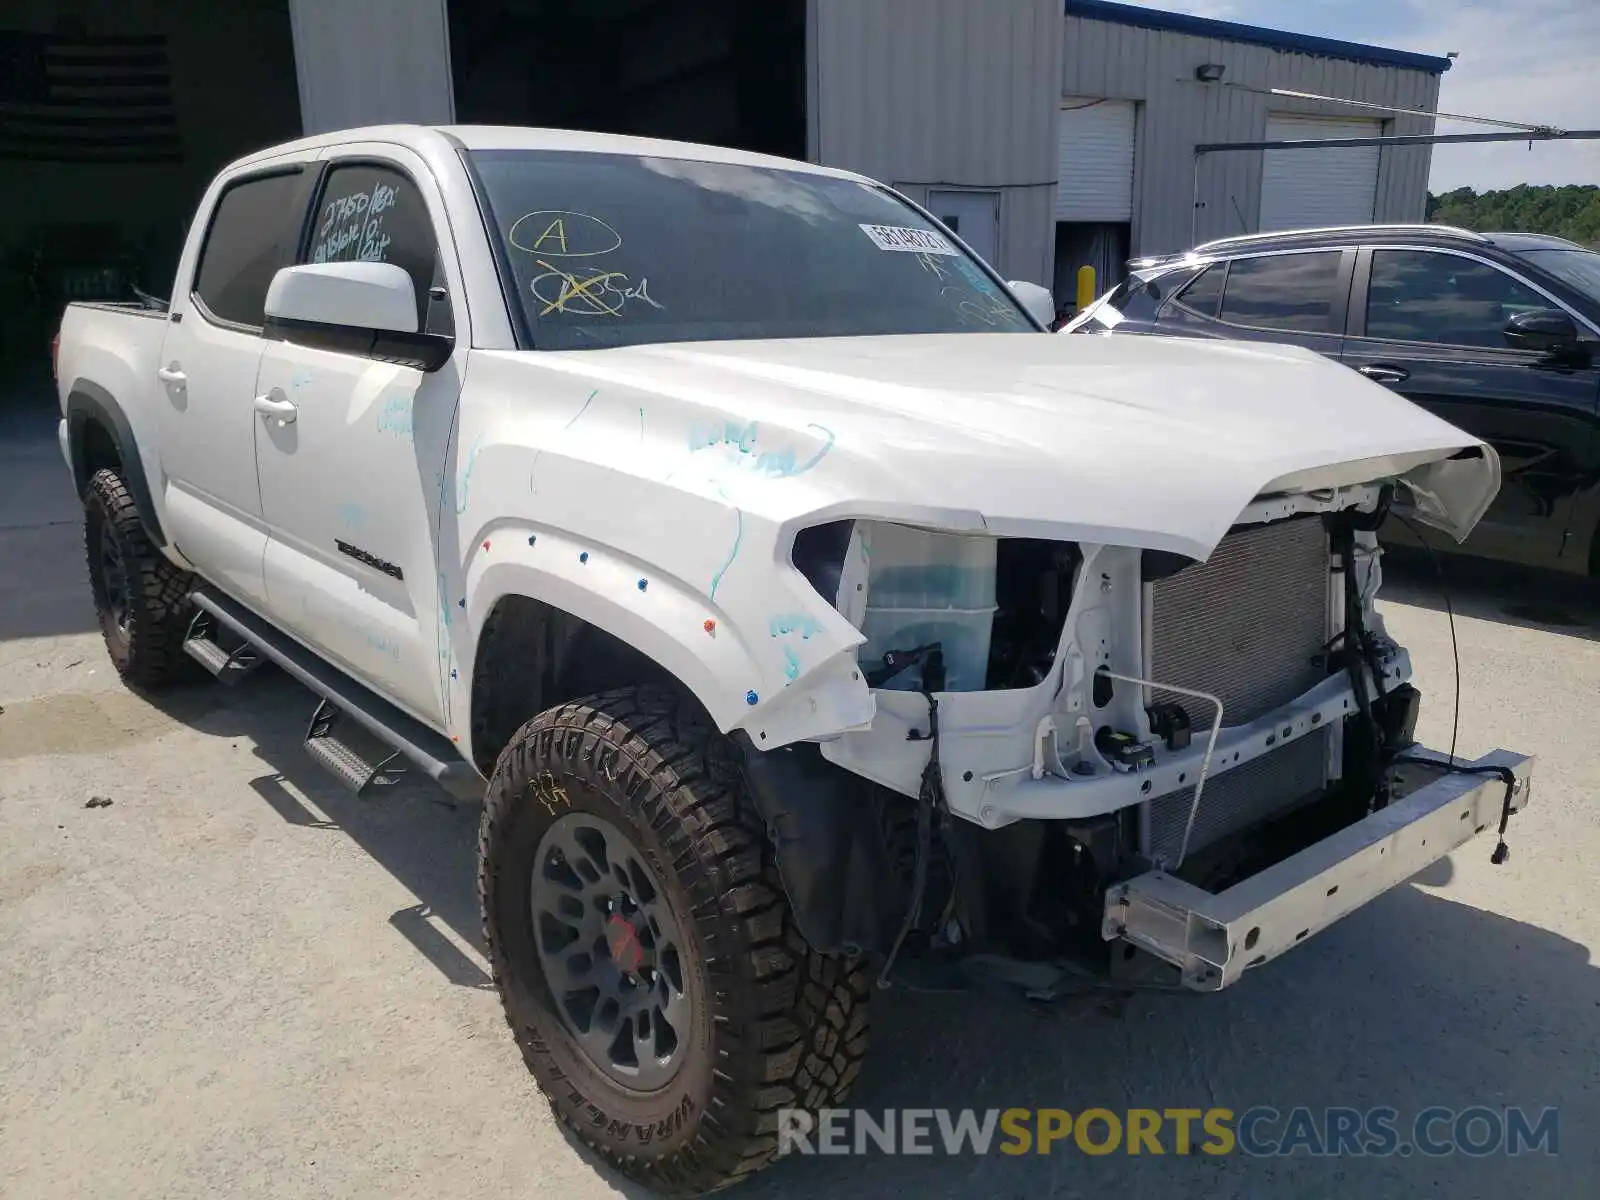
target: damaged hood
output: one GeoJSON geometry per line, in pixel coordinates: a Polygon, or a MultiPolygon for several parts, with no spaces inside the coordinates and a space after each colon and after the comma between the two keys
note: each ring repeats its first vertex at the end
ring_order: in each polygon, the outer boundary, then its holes
{"type": "Polygon", "coordinates": [[[959,334],[666,344],[539,356],[560,372],[631,387],[730,420],[760,422],[762,444],[779,431],[818,448],[819,467],[806,490],[811,510],[825,516],[878,517],[940,527],[1161,549],[1205,559],[1252,499],[1264,494],[1315,490],[1397,477],[1407,484],[1419,518],[1462,540],[1478,521],[1499,487],[1499,459],[1480,441],[1338,363],[1299,347],[1186,339],[994,334],[959,334]]]}

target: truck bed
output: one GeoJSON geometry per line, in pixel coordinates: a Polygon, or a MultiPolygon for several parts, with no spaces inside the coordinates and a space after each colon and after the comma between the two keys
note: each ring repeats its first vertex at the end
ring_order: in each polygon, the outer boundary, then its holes
{"type": "Polygon", "coordinates": [[[87,309],[120,313],[154,319],[165,319],[169,310],[169,303],[163,301],[157,306],[137,301],[74,301],[67,304],[68,309],[87,309]]]}

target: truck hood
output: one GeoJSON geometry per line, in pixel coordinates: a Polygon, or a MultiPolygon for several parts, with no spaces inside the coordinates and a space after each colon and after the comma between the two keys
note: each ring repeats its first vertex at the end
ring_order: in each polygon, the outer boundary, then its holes
{"type": "Polygon", "coordinates": [[[943,527],[1161,549],[1205,559],[1250,502],[1262,495],[1323,489],[1396,477],[1406,483],[1419,518],[1463,540],[1499,490],[1499,462],[1491,447],[1334,361],[1299,347],[1147,337],[1116,338],[985,333],[667,344],[538,355],[545,368],[739,418],[784,431],[817,448],[820,515],[878,517],[943,527]]]}

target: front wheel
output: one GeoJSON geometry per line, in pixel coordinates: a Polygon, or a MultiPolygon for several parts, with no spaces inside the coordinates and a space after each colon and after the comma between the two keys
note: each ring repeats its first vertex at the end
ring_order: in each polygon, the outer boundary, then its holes
{"type": "Polygon", "coordinates": [[[480,893],[495,981],[525,1060],[560,1119],[618,1170],[657,1191],[696,1195],[734,1183],[765,1165],[776,1153],[779,1111],[836,1106],[843,1101],[865,1054],[870,977],[864,964],[813,952],[797,931],[731,746],[692,703],[663,690],[629,688],[549,710],[523,727],[500,756],[488,790],[480,832],[480,893]]]}

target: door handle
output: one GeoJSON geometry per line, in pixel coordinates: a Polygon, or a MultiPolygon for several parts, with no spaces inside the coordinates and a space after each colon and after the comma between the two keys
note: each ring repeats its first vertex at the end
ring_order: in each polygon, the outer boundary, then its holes
{"type": "Polygon", "coordinates": [[[175,366],[158,368],[156,374],[159,381],[172,387],[182,387],[186,385],[187,379],[187,374],[175,366]]]}
{"type": "Polygon", "coordinates": [[[1386,384],[1396,384],[1406,381],[1409,377],[1409,372],[1405,369],[1388,365],[1372,364],[1358,368],[1359,373],[1372,380],[1386,384]]]}
{"type": "Polygon", "coordinates": [[[295,422],[297,418],[297,407],[291,400],[276,398],[281,392],[259,395],[254,400],[254,409],[269,420],[275,418],[280,425],[287,425],[295,422]]]}

